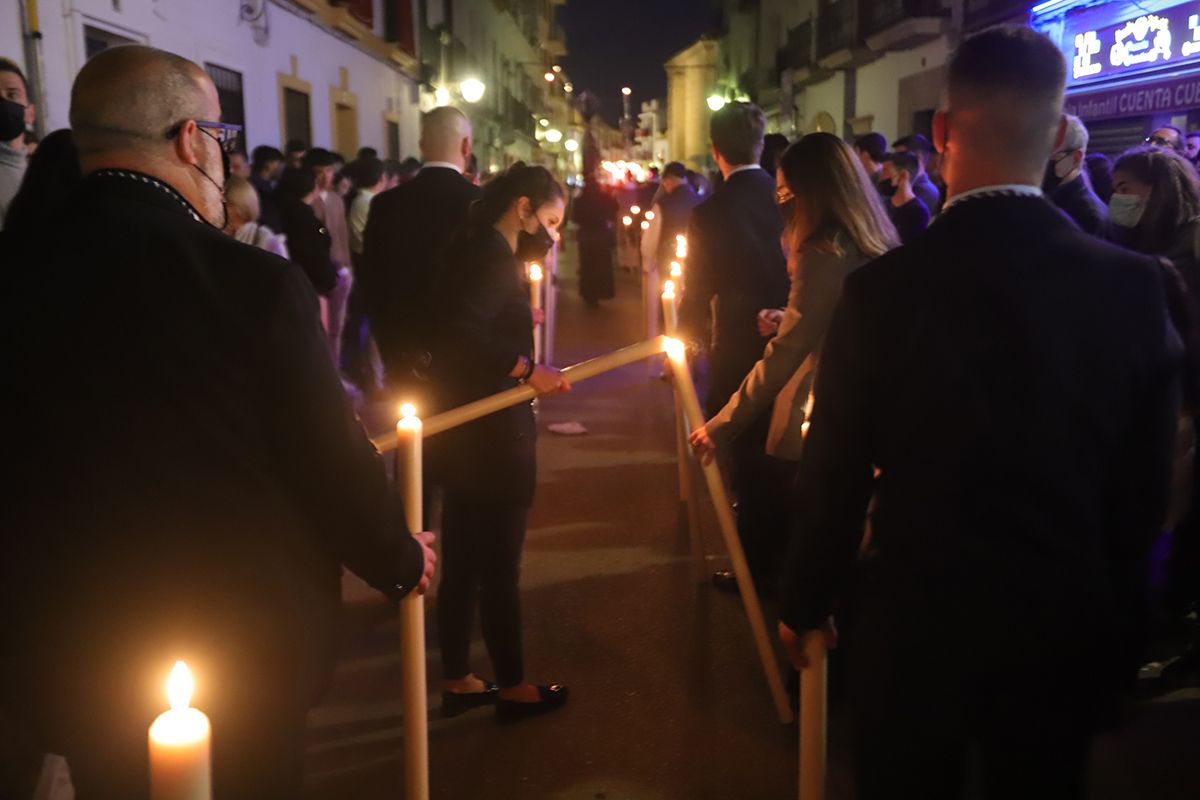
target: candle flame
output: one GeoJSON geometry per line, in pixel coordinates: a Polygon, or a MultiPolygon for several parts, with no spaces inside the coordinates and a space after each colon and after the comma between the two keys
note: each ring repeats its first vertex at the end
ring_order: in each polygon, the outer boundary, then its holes
{"type": "Polygon", "coordinates": [[[641,209],[639,205],[634,205],[630,207],[630,211],[633,215],[637,215],[641,213],[641,209]]]}
{"type": "Polygon", "coordinates": [[[631,226],[633,221],[631,216],[625,215],[622,219],[623,224],[627,227],[631,226]]]}
{"type": "Polygon", "coordinates": [[[664,299],[675,299],[676,287],[675,282],[671,280],[665,281],[662,295],[664,299]]]}
{"type": "Polygon", "coordinates": [[[647,221],[642,221],[640,225],[641,229],[644,231],[649,229],[651,224],[647,221]]]}
{"type": "Polygon", "coordinates": [[[182,710],[189,707],[191,698],[194,691],[194,679],[189,669],[184,661],[180,660],[175,663],[166,684],[167,694],[170,706],[174,710],[182,710]]]}
{"type": "Polygon", "coordinates": [[[541,281],[544,276],[543,270],[540,264],[532,263],[529,267],[529,276],[532,281],[541,281]]]}
{"type": "Polygon", "coordinates": [[[678,278],[682,276],[683,270],[681,264],[677,261],[672,261],[670,264],[670,275],[674,278],[678,278]]]}
{"type": "Polygon", "coordinates": [[[644,218],[648,221],[652,221],[655,217],[654,211],[647,211],[644,218]]]}
{"type": "Polygon", "coordinates": [[[676,257],[680,259],[686,258],[688,253],[688,245],[686,235],[682,234],[676,234],[676,257]]]}
{"type": "Polygon", "coordinates": [[[686,353],[686,349],[684,344],[681,340],[670,337],[664,337],[664,349],[670,358],[677,363],[683,363],[686,353]]]}
{"type": "Polygon", "coordinates": [[[414,403],[405,403],[400,406],[400,417],[406,419],[415,417],[417,412],[414,403]]]}

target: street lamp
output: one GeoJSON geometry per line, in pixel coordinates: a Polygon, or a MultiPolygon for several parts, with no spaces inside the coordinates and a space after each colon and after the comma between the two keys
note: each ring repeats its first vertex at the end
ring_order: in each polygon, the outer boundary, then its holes
{"type": "Polygon", "coordinates": [[[466,102],[474,104],[479,102],[484,96],[486,89],[485,85],[479,80],[474,78],[469,78],[461,83],[459,88],[463,98],[466,102]]]}
{"type": "Polygon", "coordinates": [[[720,110],[727,104],[725,98],[719,95],[714,94],[707,98],[707,104],[710,109],[715,112],[720,110]]]}
{"type": "Polygon", "coordinates": [[[569,94],[573,93],[573,84],[569,82],[565,82],[563,88],[565,93],[569,94]]]}
{"type": "Polygon", "coordinates": [[[547,83],[551,83],[555,82],[556,76],[554,72],[546,72],[544,75],[544,79],[547,83]]]}
{"type": "Polygon", "coordinates": [[[435,104],[440,107],[449,105],[450,101],[450,93],[444,86],[440,86],[435,89],[434,96],[435,104]]]}
{"type": "Polygon", "coordinates": [[[550,126],[550,121],[546,118],[541,118],[539,121],[539,125],[542,127],[547,128],[550,126]]]}
{"type": "Polygon", "coordinates": [[[569,152],[573,153],[579,151],[579,142],[575,139],[567,139],[564,144],[565,149],[569,152]]]}
{"type": "Polygon", "coordinates": [[[545,132],[545,138],[549,143],[555,144],[563,140],[563,133],[557,129],[551,128],[545,132]]]}
{"type": "Polygon", "coordinates": [[[621,89],[622,96],[629,97],[632,93],[632,89],[627,86],[621,89]]]}

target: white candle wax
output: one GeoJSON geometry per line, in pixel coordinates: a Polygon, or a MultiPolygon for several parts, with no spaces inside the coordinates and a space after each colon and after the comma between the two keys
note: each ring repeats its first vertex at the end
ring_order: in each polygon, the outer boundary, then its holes
{"type": "Polygon", "coordinates": [[[178,661],[166,683],[171,709],[158,716],[149,729],[151,800],[211,800],[211,728],[207,717],[197,709],[189,707],[194,684],[189,670],[184,662],[178,661]]]}

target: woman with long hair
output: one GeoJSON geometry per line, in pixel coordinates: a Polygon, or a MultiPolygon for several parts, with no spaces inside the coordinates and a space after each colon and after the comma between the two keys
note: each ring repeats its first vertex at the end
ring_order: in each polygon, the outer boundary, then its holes
{"type": "Polygon", "coordinates": [[[1197,268],[1200,259],[1198,233],[1200,226],[1200,183],[1194,166],[1176,151],[1147,146],[1130,149],[1118,158],[1113,169],[1114,192],[1110,200],[1110,219],[1114,226],[1113,238],[1116,242],[1139,252],[1168,258],[1182,274],[1192,292],[1199,291],[1197,268]]]}
{"type": "MultiPolygon", "coordinates": [[[[787,240],[791,286],[788,304],[774,339],[767,346],[763,356],[720,412],[692,434],[689,441],[703,459],[710,460],[718,448],[726,447],[774,403],[767,445],[769,455],[794,463],[799,457],[806,406],[820,345],[841,294],[844,279],[857,268],[898,245],[898,237],[878,193],[851,147],[829,133],[813,133],[801,138],[783,154],[780,165],[781,182],[776,199],[790,211],[787,240]]],[[[780,530],[778,543],[781,553],[786,533],[780,530]]]]}
{"type": "MultiPolygon", "coordinates": [[[[430,440],[430,463],[435,480],[444,490],[441,566],[437,603],[437,619],[445,682],[442,711],[446,717],[493,703],[501,721],[513,721],[562,707],[568,696],[564,686],[539,686],[526,681],[523,667],[519,586],[521,553],[536,482],[535,442],[536,428],[531,404],[524,403],[446,432],[430,440]],[[472,671],[468,654],[475,608],[479,609],[483,634],[497,683],[481,680],[472,671]]],[[[516,165],[489,183],[471,209],[468,228],[450,248],[439,302],[443,323],[432,357],[433,389],[441,408],[452,408],[525,383],[543,397],[571,388],[559,370],[533,363],[533,317],[523,263],[544,258],[564,217],[564,191],[543,167],[516,165]]]]}

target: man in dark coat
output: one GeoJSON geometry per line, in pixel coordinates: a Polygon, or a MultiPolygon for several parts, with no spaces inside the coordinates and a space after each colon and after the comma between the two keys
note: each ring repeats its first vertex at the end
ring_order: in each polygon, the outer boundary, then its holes
{"type": "Polygon", "coordinates": [[[1179,408],[1179,341],[1164,307],[1164,277],[1155,262],[1087,236],[1041,196],[1046,158],[1061,144],[1065,64],[1048,38],[1024,28],[995,28],[966,40],[948,65],[947,107],[934,120],[935,142],[943,154],[950,202],[924,236],[850,275],[826,339],[812,418],[797,485],[794,533],[781,596],[781,635],[796,666],[804,666],[801,648],[822,631],[856,571],[847,660],[859,798],[962,798],[969,751],[978,752],[988,797],[1081,798],[1089,735],[1121,682],[1134,676],[1148,551],[1163,519],[1179,408]],[[867,506],[873,493],[872,541],[858,566],[867,506]]]}
{"type": "Polygon", "coordinates": [[[480,196],[480,189],[462,176],[471,152],[471,125],[464,113],[451,107],[440,107],[423,116],[420,145],[424,163],[416,178],[378,195],[372,202],[364,237],[363,268],[364,295],[371,328],[379,348],[389,387],[406,389],[406,398],[417,398],[411,390],[414,370],[425,371],[430,336],[439,321],[433,302],[436,279],[443,269],[446,251],[453,236],[465,227],[469,205],[480,196]]]}
{"type": "Polygon", "coordinates": [[[50,231],[9,232],[0,246],[18,262],[39,268],[13,272],[4,291],[5,408],[15,422],[5,430],[2,520],[6,548],[0,584],[0,716],[17,722],[42,749],[67,756],[80,797],[144,798],[149,787],[146,737],[149,723],[168,706],[163,685],[176,659],[186,660],[197,680],[194,704],[212,719],[214,797],[299,797],[306,715],[331,676],[337,639],[342,564],[393,599],[426,585],[433,566],[428,534],[412,537],[380,459],[351,412],[320,329],[316,298],[300,267],[223,235],[220,107],[215,86],[200,67],[177,56],[140,45],[109,49],[88,62],[74,84],[70,114],[85,177],[50,231]]]}
{"type": "MultiPolygon", "coordinates": [[[[713,154],[725,179],[713,196],[693,209],[688,232],[689,254],[680,309],[680,334],[693,342],[702,342],[711,323],[709,358],[710,383],[706,398],[707,415],[714,416],[737,390],[747,374],[762,357],[766,342],[756,325],[759,310],[786,306],[790,285],[781,243],[784,222],[776,204],[774,177],[759,167],[766,119],[756,106],[736,102],[713,114],[711,125],[713,154]],[[715,299],[715,315],[710,312],[715,299]]],[[[770,417],[769,411],[747,430],[731,451],[732,483],[738,498],[738,526],[749,564],[761,589],[767,590],[779,565],[768,563],[775,549],[765,544],[777,535],[782,525],[780,495],[786,491],[786,468],[764,452],[770,417]]],[[[736,588],[732,574],[724,570],[713,577],[718,586],[727,589],[736,588]]]]}
{"type": "Polygon", "coordinates": [[[588,179],[582,192],[573,204],[572,217],[578,229],[579,275],[579,291],[588,306],[594,308],[600,301],[613,298],[615,293],[613,260],[616,243],[617,201],[593,177],[588,179]]]}
{"type": "Polygon", "coordinates": [[[1085,168],[1085,163],[1088,140],[1088,132],[1082,121],[1076,116],[1066,115],[1067,128],[1063,144],[1052,156],[1046,168],[1043,187],[1052,201],[1084,231],[1095,236],[1107,238],[1110,230],[1108,209],[1092,189],[1085,168]]]}

